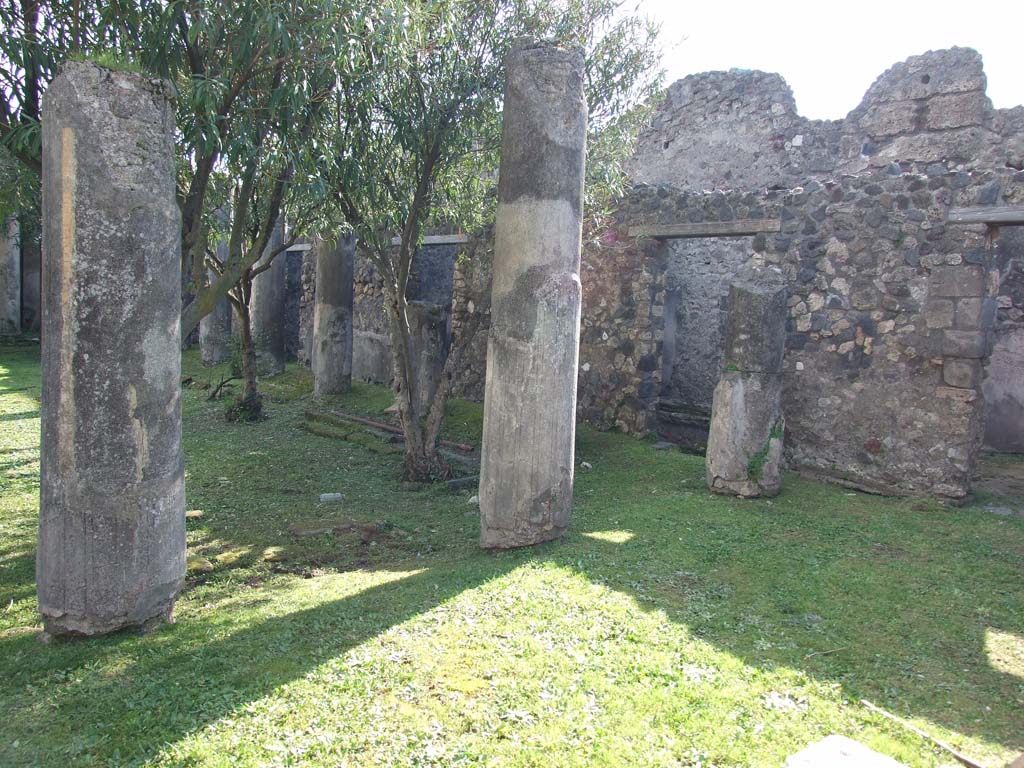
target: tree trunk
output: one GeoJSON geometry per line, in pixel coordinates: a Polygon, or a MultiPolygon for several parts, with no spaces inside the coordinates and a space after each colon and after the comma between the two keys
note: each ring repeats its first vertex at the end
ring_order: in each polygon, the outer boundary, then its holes
{"type": "Polygon", "coordinates": [[[228,420],[257,421],[262,417],[262,396],[258,390],[257,375],[256,352],[253,342],[251,320],[248,301],[250,291],[240,286],[241,301],[232,301],[237,316],[239,328],[240,363],[244,387],[242,397],[228,409],[227,416],[228,420]]]}
{"type": "Polygon", "coordinates": [[[256,370],[256,356],[252,338],[251,322],[248,305],[244,304],[238,304],[236,310],[240,323],[239,339],[241,363],[244,386],[243,398],[248,398],[258,394],[256,370]]]}
{"type": "Polygon", "coordinates": [[[436,438],[426,441],[424,427],[418,415],[419,394],[411,353],[407,302],[392,294],[387,304],[392,338],[392,351],[395,373],[396,400],[399,416],[405,439],[405,455],[403,473],[405,479],[413,481],[428,481],[450,478],[452,469],[437,451],[436,438]]]}

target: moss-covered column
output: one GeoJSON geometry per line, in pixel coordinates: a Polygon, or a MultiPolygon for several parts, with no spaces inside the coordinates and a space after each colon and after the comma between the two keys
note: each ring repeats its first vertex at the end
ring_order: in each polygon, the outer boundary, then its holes
{"type": "Polygon", "coordinates": [[[175,127],[170,84],[85,63],[69,63],[47,89],[43,104],[43,212],[44,226],[41,490],[37,582],[40,609],[47,633],[91,635],[168,619],[185,575],[185,521],[180,399],[180,214],[175,198],[175,127]]]}
{"type": "Polygon", "coordinates": [[[517,44],[508,57],[495,245],[491,324],[488,345],[480,490],[481,546],[491,549],[529,545],[561,536],[570,522],[573,481],[576,394],[581,294],[579,275],[587,109],[583,91],[583,52],[534,42],[517,44]]]}
{"type": "Polygon", "coordinates": [[[707,485],[714,492],[748,497],[776,495],[779,491],[784,425],[781,408],[782,388],[782,368],[786,338],[787,284],[781,272],[766,266],[748,265],[739,272],[730,287],[723,374],[714,392],[706,459],[707,485]]]}
{"type": "Polygon", "coordinates": [[[312,366],[314,377],[314,388],[316,396],[345,393],[351,389],[353,340],[353,289],[355,238],[351,235],[344,235],[335,242],[321,241],[316,244],[316,275],[313,332],[312,366]]]}

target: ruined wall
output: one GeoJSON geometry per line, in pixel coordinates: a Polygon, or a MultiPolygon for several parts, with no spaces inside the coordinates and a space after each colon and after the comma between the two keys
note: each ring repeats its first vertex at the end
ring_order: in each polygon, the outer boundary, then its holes
{"type": "Polygon", "coordinates": [[[300,342],[297,353],[297,361],[304,366],[309,368],[312,364],[313,328],[316,292],[316,257],[315,250],[311,248],[304,253],[302,261],[299,279],[299,330],[300,342]]]}
{"type": "Polygon", "coordinates": [[[357,248],[355,261],[353,301],[353,352],[352,379],[382,383],[390,383],[393,378],[388,326],[384,305],[383,279],[374,266],[357,248]]]}
{"type": "MultiPolygon", "coordinates": [[[[988,412],[985,437],[986,445],[995,450],[1024,453],[1024,227],[1002,227],[995,234],[995,264],[999,278],[994,348],[986,373],[984,395],[988,412]]],[[[1024,171],[1013,176],[1016,183],[1003,190],[1001,203],[1024,205],[1024,171]]]]}
{"type": "Polygon", "coordinates": [[[928,164],[943,163],[950,169],[982,169],[1020,163],[1024,150],[1024,109],[994,110],[985,93],[986,82],[980,54],[968,48],[952,48],[909,58],[883,73],[844,120],[812,121],[798,115],[791,90],[779,75],[747,70],[700,73],[671,85],[649,128],[642,133],[629,168],[633,181],[696,191],[718,189],[749,190],[794,188],[807,180],[863,173],[897,164],[899,171],[924,171],[928,164]]]}
{"type": "Polygon", "coordinates": [[[460,356],[455,365],[451,395],[482,402],[484,394],[487,340],[490,324],[490,303],[493,251],[493,232],[486,232],[471,240],[454,264],[452,307],[452,349],[460,356]]]}
{"type": "Polygon", "coordinates": [[[15,334],[21,332],[22,276],[22,265],[20,241],[17,220],[12,216],[8,221],[0,220],[0,334],[15,334]]]}
{"type": "MultiPolygon", "coordinates": [[[[719,197],[638,186],[621,207],[614,242],[590,259],[615,265],[623,254],[646,260],[651,273],[667,267],[669,247],[629,241],[628,228],[639,224],[729,220],[780,218],[780,234],[754,236],[751,248],[782,269],[790,284],[790,322],[784,378],[788,458],[794,464],[867,489],[963,496],[969,483],[982,423],[982,363],[988,353],[998,279],[984,228],[945,225],[949,208],[988,199],[996,188],[1001,198],[1020,187],[1013,174],[943,172],[930,175],[874,173],[758,196],[733,193],[719,197]]],[[[635,420],[649,429],[654,422],[658,399],[635,398],[644,374],[637,365],[611,388],[589,392],[592,413],[641,406],[647,418],[635,420]]],[[[657,305],[632,314],[627,335],[645,332],[657,321],[657,305]]],[[[664,366],[665,345],[655,345],[656,367],[664,366]]],[[[699,361],[675,360],[679,371],[699,361]]],[[[625,300],[611,314],[629,309],[625,300]]]]}
{"type": "MultiPolygon", "coordinates": [[[[387,384],[393,380],[393,365],[390,350],[390,335],[385,306],[383,280],[374,265],[357,249],[355,261],[353,304],[353,379],[387,384]]],[[[426,301],[441,306],[444,312],[451,312],[455,280],[455,263],[463,245],[427,245],[420,249],[415,257],[406,295],[410,301],[426,301]]],[[[446,325],[454,327],[449,320],[446,325]]]]}
{"type": "Polygon", "coordinates": [[[286,353],[289,360],[300,360],[305,356],[304,347],[304,340],[301,333],[301,319],[303,292],[303,282],[302,277],[305,252],[301,250],[290,249],[279,257],[286,260],[285,340],[286,353]]]}

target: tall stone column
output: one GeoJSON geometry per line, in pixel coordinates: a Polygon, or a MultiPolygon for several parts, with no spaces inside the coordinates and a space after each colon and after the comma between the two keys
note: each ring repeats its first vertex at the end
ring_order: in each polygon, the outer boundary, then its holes
{"type": "Polygon", "coordinates": [[[316,275],[314,308],[312,365],[314,376],[314,392],[316,396],[345,393],[351,390],[353,338],[353,288],[355,237],[349,234],[339,238],[337,242],[319,241],[316,245],[316,275]]]}
{"type": "MultiPolygon", "coordinates": [[[[287,263],[286,254],[282,252],[274,256],[270,268],[260,274],[253,280],[250,306],[253,340],[256,353],[258,370],[261,375],[275,375],[284,371],[286,359],[286,339],[287,263]]],[[[283,244],[283,223],[279,221],[272,234],[260,263],[283,244]]]]}
{"type": "Polygon", "coordinates": [[[18,334],[21,330],[21,305],[22,283],[21,254],[19,242],[19,233],[17,219],[12,216],[6,221],[0,220],[0,334],[18,334]]]}
{"type": "Polygon", "coordinates": [[[185,576],[185,511],[180,400],[180,214],[175,198],[175,126],[170,83],[83,63],[69,63],[47,89],[43,104],[43,211],[44,227],[41,486],[37,582],[40,609],[47,633],[91,635],[168,619],[185,576]]]}
{"type": "MultiPolygon", "coordinates": [[[[226,361],[230,355],[231,321],[233,309],[228,298],[223,298],[218,302],[213,311],[201,319],[199,329],[199,341],[202,360],[205,365],[215,365],[226,361]]],[[[228,255],[228,245],[223,239],[216,245],[218,258],[222,263],[226,263],[228,255]]],[[[211,270],[208,277],[211,283],[217,278],[211,270]]]]}
{"type": "Polygon", "coordinates": [[[488,344],[480,489],[481,547],[502,548],[530,545],[561,536],[569,525],[573,490],[576,393],[581,300],[580,269],[582,202],[587,110],[583,89],[583,53],[534,42],[518,43],[508,55],[492,290],[492,317],[488,344]]]}
{"type": "Polygon", "coordinates": [[[740,270],[730,287],[723,374],[714,391],[710,429],[706,454],[706,475],[709,489],[718,493],[745,497],[774,496],[779,492],[784,426],[781,404],[782,392],[782,368],[785,348],[788,287],[783,274],[769,267],[751,264],[740,270]]]}

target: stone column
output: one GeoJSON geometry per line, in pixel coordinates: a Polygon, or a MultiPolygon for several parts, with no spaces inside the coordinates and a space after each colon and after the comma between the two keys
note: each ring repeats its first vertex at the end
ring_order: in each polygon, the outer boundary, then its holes
{"type": "Polygon", "coordinates": [[[44,227],[41,486],[37,582],[40,609],[47,633],[92,635],[131,626],[150,626],[169,617],[185,576],[185,513],[180,398],[180,216],[175,197],[175,126],[170,83],[83,63],[68,63],[46,91],[43,103],[43,213],[44,227]]]}
{"type": "MultiPolygon", "coordinates": [[[[251,322],[259,375],[275,375],[284,371],[286,359],[286,312],[287,264],[286,254],[282,252],[274,256],[270,268],[258,275],[253,281],[250,302],[251,322]]],[[[260,263],[270,254],[280,247],[283,241],[283,222],[279,221],[272,234],[260,263]]]]}
{"type": "Polygon", "coordinates": [[[569,526],[573,483],[576,393],[581,300],[580,269],[582,201],[587,109],[583,88],[583,53],[534,42],[518,43],[508,57],[492,289],[492,318],[488,343],[480,490],[482,548],[505,548],[534,544],[561,536],[569,526]]]}
{"type": "MultiPolygon", "coordinates": [[[[225,361],[230,357],[231,320],[233,309],[228,298],[223,298],[217,304],[213,311],[201,319],[199,329],[199,340],[202,360],[205,365],[215,365],[225,361]]],[[[228,245],[222,238],[217,245],[217,254],[221,263],[226,263],[228,256],[228,245]]],[[[211,283],[217,278],[211,270],[208,277],[211,283]]]]}
{"type": "Polygon", "coordinates": [[[18,334],[21,330],[21,253],[19,243],[19,235],[17,219],[12,216],[6,221],[0,221],[0,334],[18,334]]]}
{"type": "Polygon", "coordinates": [[[782,273],[769,267],[750,264],[739,271],[730,288],[723,374],[713,393],[712,414],[706,456],[707,485],[714,492],[745,497],[774,496],[779,492],[784,425],[781,408],[783,360],[785,345],[788,288],[782,273]]]}
{"type": "Polygon", "coordinates": [[[345,393],[351,390],[353,339],[353,281],[355,238],[349,234],[339,238],[336,243],[321,240],[316,245],[316,274],[313,331],[312,367],[314,375],[314,392],[316,396],[345,393]]]}

